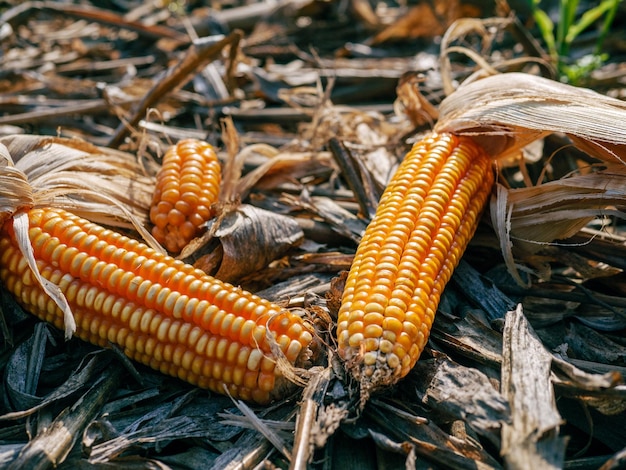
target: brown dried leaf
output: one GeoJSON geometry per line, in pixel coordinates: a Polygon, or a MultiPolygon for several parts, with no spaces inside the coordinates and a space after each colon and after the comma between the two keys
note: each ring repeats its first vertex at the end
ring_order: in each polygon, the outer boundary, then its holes
{"type": "Polygon", "coordinates": [[[394,110],[397,115],[403,114],[407,116],[414,128],[426,124],[431,125],[438,120],[439,113],[436,107],[432,105],[428,99],[419,91],[419,84],[424,80],[414,73],[403,75],[400,80],[396,90],[397,97],[394,103],[394,110]]]}
{"type": "Polygon", "coordinates": [[[241,205],[237,210],[230,212],[220,219],[219,226],[211,233],[221,241],[223,252],[221,264],[216,274],[217,278],[227,282],[234,282],[247,274],[252,273],[268,265],[272,261],[282,256],[285,252],[299,243],[304,237],[302,230],[294,219],[248,205],[241,205]]]}
{"type": "Polygon", "coordinates": [[[412,7],[407,13],[403,15],[395,22],[376,35],[373,40],[373,44],[381,44],[388,41],[409,38],[416,38],[420,37],[429,38],[442,35],[453,21],[462,17],[468,17],[477,16],[481,13],[477,8],[466,3],[462,3],[458,0],[444,0],[446,1],[428,2],[422,2],[412,7]]]}
{"type": "Polygon", "coordinates": [[[338,312],[340,307],[346,280],[348,275],[348,271],[342,271],[338,276],[332,279],[329,291],[326,294],[326,298],[327,306],[331,315],[334,319],[337,319],[338,312]]]}

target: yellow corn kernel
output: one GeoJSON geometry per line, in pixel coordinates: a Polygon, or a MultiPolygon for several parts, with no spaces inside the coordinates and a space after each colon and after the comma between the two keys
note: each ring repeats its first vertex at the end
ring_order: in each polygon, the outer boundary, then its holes
{"type": "Polygon", "coordinates": [[[213,216],[212,206],[217,202],[221,177],[219,161],[213,147],[205,142],[193,139],[186,139],[171,147],[164,156],[162,166],[156,177],[156,183],[150,213],[150,219],[153,224],[152,234],[169,252],[178,253],[195,237],[201,232],[203,224],[213,216]]]}
{"type": "Polygon", "coordinates": [[[337,332],[339,353],[352,374],[361,384],[362,396],[366,397],[375,389],[392,384],[406,375],[415,364],[426,344],[441,294],[472,236],[493,184],[494,178],[490,159],[483,149],[468,137],[432,133],[415,145],[407,155],[382,196],[376,215],[368,227],[358,248],[347,279],[338,318],[337,332]]]}
{"type": "MultiPolygon", "coordinates": [[[[128,356],[155,369],[223,394],[225,385],[234,397],[266,403],[281,396],[290,387],[275,366],[275,358],[268,341],[268,331],[272,334],[277,346],[292,364],[301,366],[308,360],[314,346],[311,328],[298,316],[264,299],[213,278],[190,266],[153,250],[147,246],[59,209],[31,209],[29,213],[30,228],[29,235],[40,272],[43,277],[58,285],[67,298],[76,319],[78,337],[104,347],[110,342],[118,344],[128,356]],[[189,304],[193,313],[187,314],[189,304]]],[[[63,316],[60,310],[36,283],[16,244],[10,219],[0,230],[0,280],[28,311],[63,329],[63,316]]]]}

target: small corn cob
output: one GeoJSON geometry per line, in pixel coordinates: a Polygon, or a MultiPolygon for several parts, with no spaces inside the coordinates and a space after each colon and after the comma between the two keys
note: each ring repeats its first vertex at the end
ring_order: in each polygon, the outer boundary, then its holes
{"type": "Polygon", "coordinates": [[[221,180],[220,165],[213,147],[205,142],[188,138],[179,142],[168,150],[163,158],[162,166],[156,176],[156,183],[150,213],[150,219],[153,224],[152,234],[170,253],[179,253],[201,230],[201,225],[213,216],[212,206],[217,200],[221,180]]]}
{"type": "Polygon", "coordinates": [[[408,373],[415,364],[426,344],[441,294],[472,236],[493,184],[494,177],[489,156],[471,138],[432,133],[412,147],[385,190],[374,218],[368,227],[357,250],[346,284],[339,313],[337,330],[339,354],[346,360],[348,368],[361,385],[362,396],[366,399],[371,391],[394,383],[408,373]]]}
{"type": "MultiPolygon", "coordinates": [[[[187,264],[159,253],[139,242],[58,209],[31,209],[28,214],[30,223],[29,236],[41,275],[60,287],[72,308],[77,325],[76,335],[100,347],[113,343],[120,346],[126,355],[157,370],[223,394],[225,385],[233,397],[265,404],[286,392],[287,381],[276,368],[277,347],[292,365],[302,365],[308,358],[314,340],[310,328],[300,317],[261,298],[213,278],[187,264]]],[[[63,329],[63,316],[60,309],[42,290],[17,246],[11,220],[0,229],[0,280],[28,311],[63,329]]]]}

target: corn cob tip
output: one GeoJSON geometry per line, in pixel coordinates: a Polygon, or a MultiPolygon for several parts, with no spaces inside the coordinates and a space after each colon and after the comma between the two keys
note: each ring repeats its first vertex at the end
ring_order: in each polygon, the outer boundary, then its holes
{"type": "Polygon", "coordinates": [[[300,352],[296,358],[291,360],[284,354],[280,351],[280,345],[272,339],[269,339],[270,346],[272,351],[273,359],[276,365],[275,370],[276,377],[274,387],[269,396],[269,403],[283,399],[296,391],[300,387],[306,387],[308,371],[312,367],[319,364],[322,351],[320,338],[314,330],[314,327],[307,322],[304,322],[307,328],[307,334],[302,336],[299,341],[303,346],[300,352]]]}
{"type": "Polygon", "coordinates": [[[379,353],[371,360],[367,360],[361,355],[357,354],[346,362],[346,366],[352,377],[358,382],[358,386],[361,409],[366,404],[372,394],[385,389],[394,385],[404,376],[401,367],[391,368],[389,364],[397,361],[397,357],[391,354],[379,353]]]}
{"type": "Polygon", "coordinates": [[[422,327],[423,331],[417,340],[405,350],[384,339],[378,341],[383,345],[372,351],[366,351],[364,346],[358,349],[348,347],[340,349],[340,355],[344,358],[347,369],[352,377],[358,382],[361,406],[364,406],[372,394],[394,385],[401,379],[407,375],[410,370],[414,366],[426,345],[428,339],[430,327],[430,321],[425,321],[422,327]]]}

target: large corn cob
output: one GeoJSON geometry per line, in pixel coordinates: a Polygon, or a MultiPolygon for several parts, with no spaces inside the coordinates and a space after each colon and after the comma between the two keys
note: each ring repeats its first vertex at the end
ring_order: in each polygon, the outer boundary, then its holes
{"type": "Polygon", "coordinates": [[[393,383],[407,374],[417,361],[427,341],[441,294],[475,230],[481,212],[491,190],[494,178],[490,158],[471,138],[432,133],[412,147],[385,190],[374,218],[368,227],[357,250],[346,284],[338,317],[337,331],[339,352],[355,378],[361,382],[362,395],[366,396],[373,390],[393,383]]]}
{"type": "Polygon", "coordinates": [[[150,212],[150,218],[153,225],[152,234],[170,253],[179,253],[201,230],[201,225],[213,216],[212,206],[217,200],[221,178],[219,161],[213,147],[205,142],[193,139],[186,139],[169,148],[163,158],[162,166],[157,174],[154,194],[150,212]]]}
{"type": "MultiPolygon", "coordinates": [[[[188,265],[155,251],[141,243],[63,211],[54,209],[30,209],[29,214],[30,227],[29,235],[40,272],[43,277],[58,285],[66,296],[76,319],[78,336],[97,345],[118,344],[129,357],[158,370],[223,394],[225,386],[234,397],[265,403],[284,394],[287,382],[276,367],[277,354],[283,354],[291,364],[301,365],[307,360],[312,344],[312,333],[301,318],[259,297],[219,281],[188,265]]],[[[0,230],[0,279],[26,309],[62,329],[63,316],[59,308],[40,288],[16,244],[10,219],[0,230]]]]}

